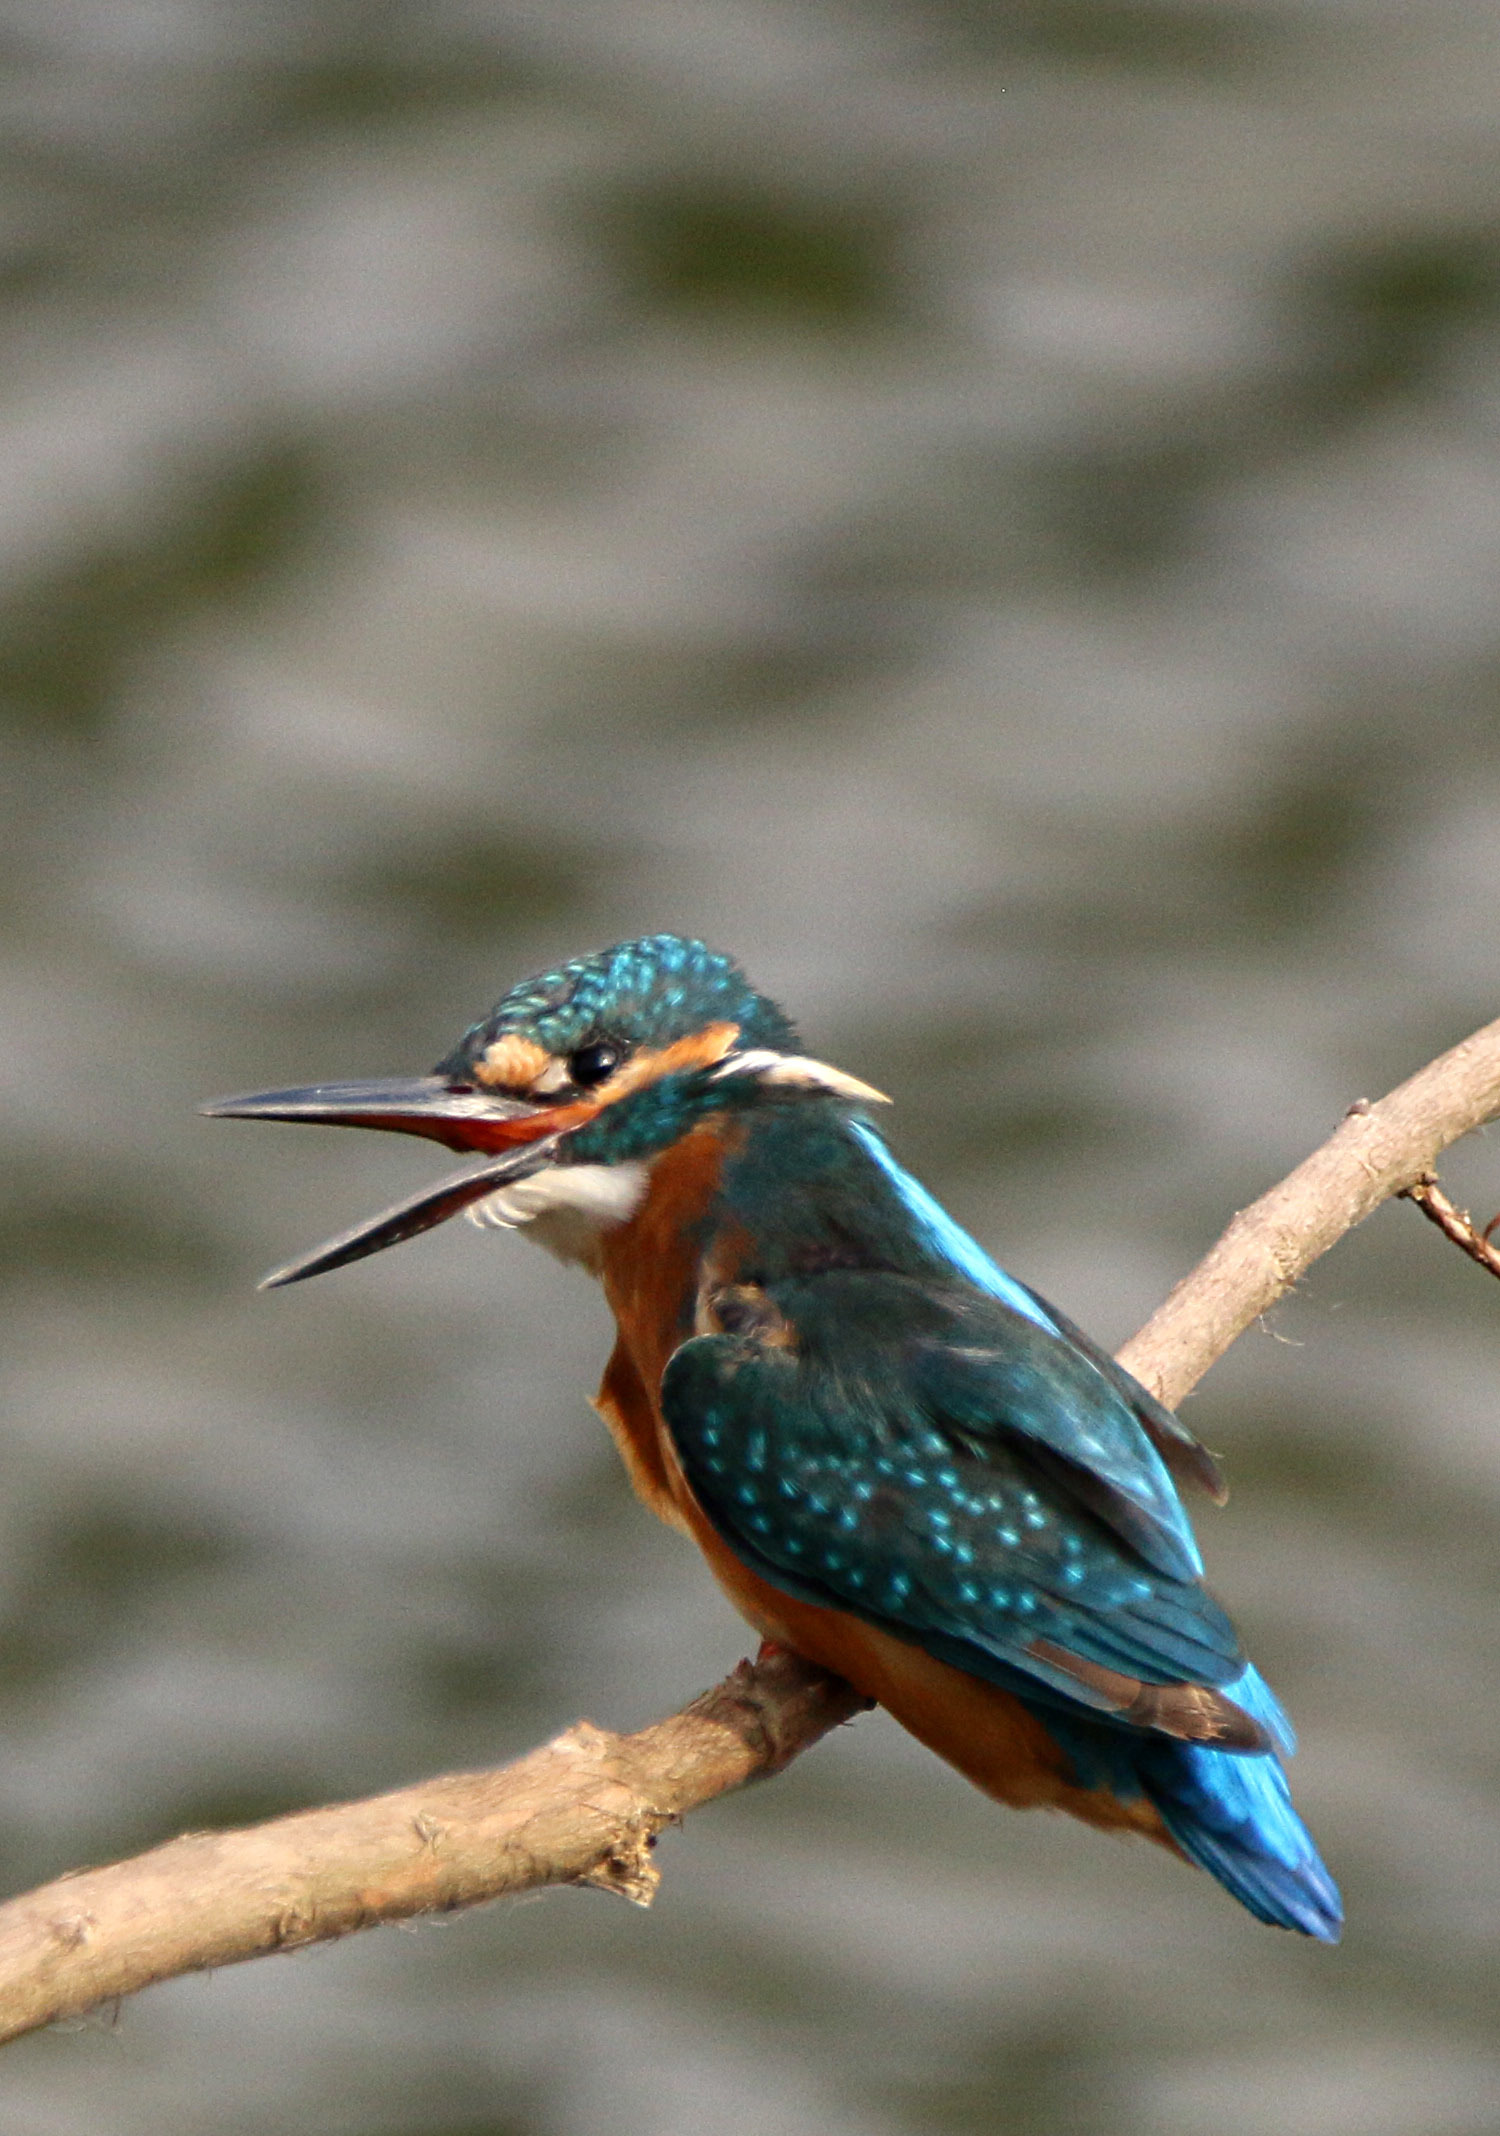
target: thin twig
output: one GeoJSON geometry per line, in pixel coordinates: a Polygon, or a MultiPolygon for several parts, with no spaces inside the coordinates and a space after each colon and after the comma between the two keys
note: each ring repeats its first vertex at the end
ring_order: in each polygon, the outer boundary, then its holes
{"type": "MultiPolygon", "coordinates": [[[[370,1800],[302,1813],[245,1831],[188,1835],[127,1862],[75,1874],[0,1907],[0,2041],[132,1993],[152,1982],[427,1912],[445,1911],[552,1884],[591,1884],[648,1904],[658,1877],[649,1852],[657,1832],[690,1809],[783,1766],[865,1703],[850,1686],[785,1652],[768,1652],[674,1717],[625,1738],[582,1724],[503,1770],[447,1777],[370,1800]]],[[[1173,1403],[1339,1237],[1388,1197],[1423,1185],[1440,1150],[1500,1111],[1500,1021],[1479,1032],[1376,1104],[1358,1103],[1329,1142],[1244,1213],[1120,1355],[1131,1371],[1173,1403]]]]}
{"type": "Polygon", "coordinates": [[[1358,1100],[1330,1140],[1231,1222],[1219,1241],[1119,1354],[1121,1362],[1174,1408],[1245,1328],[1274,1304],[1325,1251],[1387,1199],[1412,1186],[1429,1171],[1442,1150],[1500,1112],[1500,1020],[1480,1029],[1376,1103],[1358,1100]]]}
{"type": "Polygon", "coordinates": [[[1467,1212],[1458,1209],[1443,1190],[1433,1174],[1425,1172],[1414,1184],[1402,1191],[1444,1234],[1480,1265],[1500,1278],[1500,1249],[1491,1243],[1490,1235],[1500,1222],[1500,1217],[1494,1220],[1481,1231],[1476,1228],[1467,1212]]]}

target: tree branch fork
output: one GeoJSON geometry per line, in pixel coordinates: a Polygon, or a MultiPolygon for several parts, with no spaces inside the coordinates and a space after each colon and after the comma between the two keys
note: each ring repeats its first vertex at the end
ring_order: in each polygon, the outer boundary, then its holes
{"type": "MultiPolygon", "coordinates": [[[[75,1872],[0,1906],[0,2042],[122,1997],[160,1980],[337,1938],[373,1926],[563,1884],[603,1889],[648,1906],[660,1880],[652,1849],[661,1830],[715,1797],[774,1773],[868,1704],[850,1685],[783,1650],[767,1649],[679,1712],[629,1736],[581,1722],[502,1769],[440,1777],[363,1801],[308,1810],[243,1830],[186,1834],[122,1863],[75,1872]]],[[[1120,1362],[1174,1407],[1243,1330],[1273,1305],[1330,1246],[1389,1197],[1406,1196],[1478,1263],[1500,1276],[1500,1250],[1441,1192],[1432,1169],[1442,1150],[1500,1112],[1500,1020],[1478,1031],[1377,1102],[1357,1101],[1329,1141],[1242,1213],[1120,1354],[1120,1362]]]]}

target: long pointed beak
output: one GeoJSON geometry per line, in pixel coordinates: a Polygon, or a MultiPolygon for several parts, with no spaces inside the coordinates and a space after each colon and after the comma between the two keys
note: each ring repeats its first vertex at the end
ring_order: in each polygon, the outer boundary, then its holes
{"type": "Polygon", "coordinates": [[[376,1128],[413,1133],[461,1150],[491,1151],[534,1140],[557,1125],[557,1110],[456,1083],[437,1075],[330,1084],[248,1094],[207,1102],[199,1108],[205,1116],[376,1128]]]}
{"type": "Polygon", "coordinates": [[[250,1094],[209,1102],[199,1109],[208,1116],[386,1129],[416,1134],[461,1151],[491,1155],[491,1162],[447,1177],[266,1275],[260,1288],[280,1287],[349,1263],[432,1228],[504,1185],[544,1169],[567,1130],[592,1114],[593,1105],[546,1106],[431,1077],[321,1085],[250,1094]]]}

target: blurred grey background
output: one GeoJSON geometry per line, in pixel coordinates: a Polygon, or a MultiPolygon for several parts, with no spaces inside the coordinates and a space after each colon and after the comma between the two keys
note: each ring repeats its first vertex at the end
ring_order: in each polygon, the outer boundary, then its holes
{"type": "MultiPolygon", "coordinates": [[[[519,1242],[459,1226],[295,1293],[256,1298],[257,1273],[432,1174],[421,1145],[198,1122],[200,1097],[278,1082],[425,1069],[514,978],[647,927],[699,932],[736,951],[824,1054],[894,1093],[897,1147],[1006,1261],[1109,1341],[1124,1339],[1237,1208],[1372,1096],[1496,1012],[1500,956],[1500,14],[1485,0],[430,0],[9,0],[0,14],[0,623],[4,1392],[0,1453],[0,1859],[8,1889],[172,1834],[503,1758],[581,1715],[636,1726],[716,1678],[749,1643],[690,1552],[635,1507],[587,1401],[608,1343],[599,1300],[519,1242]]],[[[1500,1784],[1493,1676],[1500,1471],[1500,1292],[1403,1207],[1348,1241],[1207,1382],[1188,1414],[1229,1463],[1234,1502],[1202,1520],[1212,1576],[1303,1729],[1295,1784],[1351,1908],[1341,1954],[1258,1928],[1203,1876],[1070,1827],[1001,1813],[878,1718],[669,1840],[653,1915],[576,1894],[162,1988],[105,2021],[27,2041],[0,2061],[7,2136],[691,2136],[1044,2131],[1079,2136],[1461,2136],[1500,2129],[1500,1784]]],[[[1500,1137],[1456,1152],[1445,1177],[1482,1220],[1500,1205],[1500,1137]]]]}

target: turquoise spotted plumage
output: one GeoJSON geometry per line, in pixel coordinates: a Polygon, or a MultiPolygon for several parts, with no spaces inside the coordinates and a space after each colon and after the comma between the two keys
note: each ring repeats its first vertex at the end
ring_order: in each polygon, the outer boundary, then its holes
{"type": "Polygon", "coordinates": [[[878,1094],[802,1052],[792,1025],[729,958],[689,938],[656,934],[562,966],[512,990],[425,1079],[269,1093],[212,1108],[226,1114],[397,1127],[483,1154],[485,1161],[275,1274],[279,1283],[338,1266],[474,1205],[602,1277],[620,1337],[599,1401],[646,1502],[697,1540],[725,1589],[755,1625],[846,1674],[1000,1800],[1051,1805],[1176,1846],[1264,1920],[1333,1942],[1342,1921],[1338,1894],[1291,1802],[1282,1761],[1294,1748],[1287,1720],[1210,1592],[1178,1486],[1224,1495],[1216,1466],[1191,1433],[1069,1320],[995,1263],[898,1162],[867,1108],[878,1094]]]}

